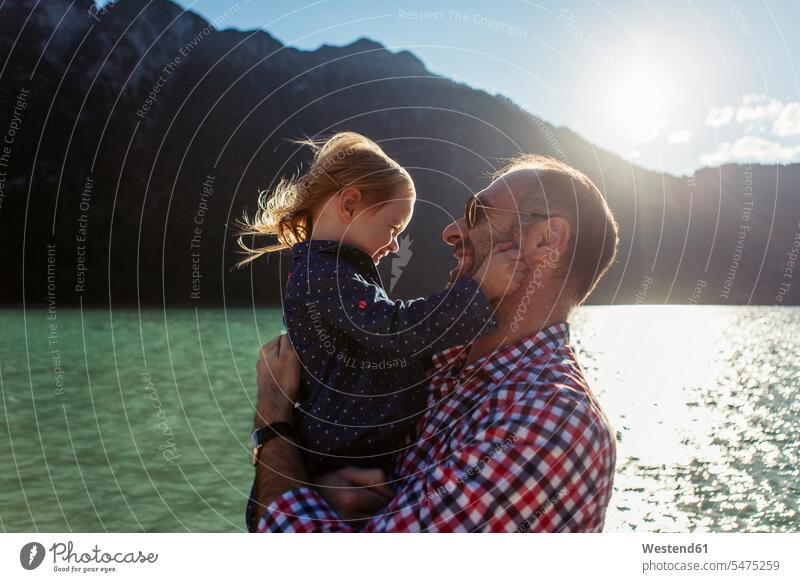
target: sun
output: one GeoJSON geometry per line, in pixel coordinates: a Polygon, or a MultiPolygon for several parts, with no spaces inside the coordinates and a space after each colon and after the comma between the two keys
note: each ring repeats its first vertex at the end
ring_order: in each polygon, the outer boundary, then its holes
{"type": "Polygon", "coordinates": [[[645,69],[621,80],[611,93],[611,100],[610,107],[613,118],[620,130],[630,140],[638,144],[650,142],[656,139],[665,124],[670,93],[670,88],[661,75],[651,69],[645,69]]]}

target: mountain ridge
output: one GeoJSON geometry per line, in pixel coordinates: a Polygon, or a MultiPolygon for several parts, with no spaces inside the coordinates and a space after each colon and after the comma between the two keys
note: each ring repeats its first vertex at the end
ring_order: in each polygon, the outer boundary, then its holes
{"type": "MultiPolygon", "coordinates": [[[[499,160],[523,152],[551,154],[581,169],[604,191],[622,226],[619,259],[592,298],[593,303],[800,303],[796,285],[778,296],[800,224],[800,165],[735,164],[702,169],[691,176],[674,176],[645,169],[593,144],[567,127],[556,127],[501,96],[429,72],[422,61],[407,51],[394,52],[371,38],[307,51],[285,46],[266,31],[224,28],[225,19],[210,21],[167,0],[122,0],[91,16],[92,2],[57,0],[35,7],[33,0],[15,0],[0,8],[0,61],[6,64],[0,96],[9,105],[21,86],[35,89],[12,154],[0,218],[0,259],[12,273],[26,272],[25,281],[9,276],[0,281],[0,304],[47,303],[49,243],[57,247],[55,298],[59,305],[237,305],[279,302],[285,258],[275,256],[254,265],[252,270],[230,271],[237,257],[232,242],[231,221],[255,207],[256,193],[307,164],[310,154],[291,145],[289,139],[347,129],[366,133],[412,171],[420,198],[410,232],[416,252],[394,289],[400,297],[418,296],[441,288],[452,259],[438,236],[443,226],[462,211],[464,197],[481,188],[499,160]],[[198,249],[192,249],[195,221],[207,176],[213,176],[213,195],[207,201],[198,249]],[[93,182],[88,211],[81,208],[88,179],[93,182]],[[85,214],[87,241],[76,240],[85,214]],[[706,281],[700,298],[693,300],[699,281],[706,281]],[[26,215],[28,189],[35,211],[26,215]],[[75,282],[83,267],[83,288],[75,282]],[[752,193],[745,192],[748,172],[752,193]]],[[[9,126],[11,107],[0,109],[0,130],[9,126]]]]}

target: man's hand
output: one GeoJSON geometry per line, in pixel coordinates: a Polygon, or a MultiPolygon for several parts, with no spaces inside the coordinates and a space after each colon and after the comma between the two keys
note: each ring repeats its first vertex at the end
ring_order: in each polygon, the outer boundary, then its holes
{"type": "Polygon", "coordinates": [[[294,403],[299,396],[300,380],[300,364],[296,354],[291,345],[288,336],[284,334],[274,339],[262,347],[256,368],[257,372],[258,397],[254,422],[254,428],[259,428],[267,424],[280,421],[291,422],[294,403]]]}
{"type": "Polygon", "coordinates": [[[381,469],[370,469],[351,467],[347,467],[323,475],[317,480],[316,489],[336,513],[346,520],[364,520],[373,516],[393,498],[395,493],[387,484],[386,474],[381,469]]]}

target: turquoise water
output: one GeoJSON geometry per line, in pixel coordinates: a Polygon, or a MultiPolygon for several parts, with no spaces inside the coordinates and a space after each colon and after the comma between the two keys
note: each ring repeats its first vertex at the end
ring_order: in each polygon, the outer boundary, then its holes
{"type": "MultiPolygon", "coordinates": [[[[0,311],[0,462],[3,468],[0,492],[0,527],[6,531],[242,531],[243,511],[252,473],[248,460],[247,439],[252,417],[257,348],[281,329],[280,312],[273,310],[84,311],[59,309],[51,319],[45,310],[0,311]]],[[[573,339],[587,373],[619,436],[618,470],[606,531],[800,531],[800,401],[800,309],[747,307],[630,307],[585,307],[573,320],[573,339]]]]}

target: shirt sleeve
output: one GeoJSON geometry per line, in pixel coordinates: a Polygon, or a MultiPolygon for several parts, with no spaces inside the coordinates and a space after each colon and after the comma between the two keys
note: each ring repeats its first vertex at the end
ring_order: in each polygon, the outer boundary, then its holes
{"type": "Polygon", "coordinates": [[[308,282],[314,287],[313,299],[307,303],[306,310],[314,309],[322,319],[366,348],[397,356],[416,354],[432,354],[452,346],[469,343],[479,336],[497,328],[492,305],[472,278],[462,279],[446,290],[421,298],[406,301],[390,299],[383,288],[368,281],[354,269],[347,265],[340,268],[328,267],[317,270],[317,280],[308,282]]]}
{"type": "MultiPolygon", "coordinates": [[[[613,475],[603,465],[608,441],[599,432],[585,404],[539,401],[534,408],[496,422],[488,422],[472,441],[452,453],[445,461],[429,467],[421,467],[416,476],[407,479],[392,502],[377,516],[371,519],[361,531],[370,532],[525,532],[587,531],[586,524],[596,523],[596,511],[605,512],[596,493],[606,490],[613,475]]],[[[326,532],[354,531],[347,522],[343,522],[315,490],[300,488],[285,493],[269,506],[259,526],[259,531],[326,532]]]]}

